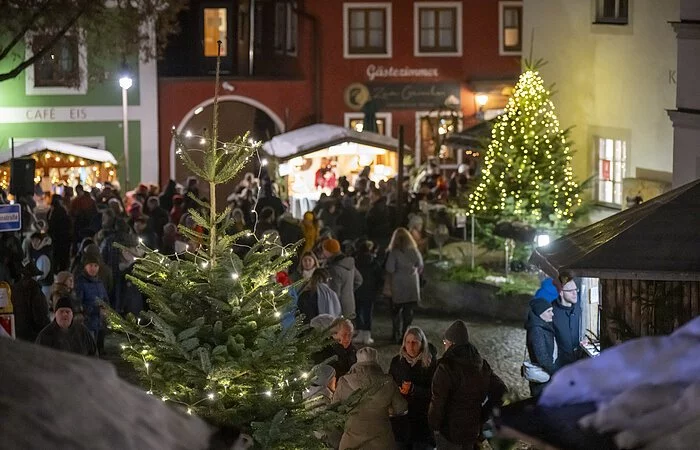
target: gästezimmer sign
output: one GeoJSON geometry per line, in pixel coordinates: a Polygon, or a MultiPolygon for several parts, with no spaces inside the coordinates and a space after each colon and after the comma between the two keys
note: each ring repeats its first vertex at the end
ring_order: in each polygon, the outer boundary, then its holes
{"type": "Polygon", "coordinates": [[[415,68],[406,66],[402,67],[386,66],[370,64],[366,69],[366,74],[369,81],[373,81],[377,78],[431,78],[439,76],[439,70],[436,68],[415,68]]]}

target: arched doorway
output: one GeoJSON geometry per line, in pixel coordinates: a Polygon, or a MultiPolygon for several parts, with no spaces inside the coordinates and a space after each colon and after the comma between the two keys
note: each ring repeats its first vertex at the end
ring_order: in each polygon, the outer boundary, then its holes
{"type": "MultiPolygon", "coordinates": [[[[280,118],[271,110],[263,104],[247,97],[229,95],[220,97],[219,104],[218,141],[228,141],[249,131],[251,139],[265,141],[284,131],[284,125],[280,118]]],[[[183,134],[189,132],[196,136],[204,134],[212,129],[214,99],[208,99],[191,110],[183,119],[177,129],[178,133],[183,134]]],[[[218,205],[225,205],[224,199],[232,193],[238,182],[242,179],[246,172],[252,172],[256,177],[259,173],[260,165],[258,160],[253,158],[247,166],[243,168],[237,177],[230,182],[217,188],[218,205]]],[[[182,184],[191,173],[175,155],[174,142],[171,141],[170,158],[170,177],[182,184]]],[[[200,193],[208,198],[208,186],[200,185],[200,193]]],[[[198,148],[199,142],[192,142],[192,148],[198,148]]]]}

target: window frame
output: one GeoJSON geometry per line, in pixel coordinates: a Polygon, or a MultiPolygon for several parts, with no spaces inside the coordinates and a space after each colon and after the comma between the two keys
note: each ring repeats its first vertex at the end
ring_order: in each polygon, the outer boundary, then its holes
{"type": "Polygon", "coordinates": [[[419,1],[414,3],[414,57],[461,57],[463,54],[463,9],[462,2],[456,1],[445,1],[433,2],[419,1]],[[427,51],[421,50],[420,39],[420,17],[422,9],[438,10],[455,9],[455,31],[454,35],[455,43],[455,51],[447,51],[438,47],[438,51],[427,51]]]}
{"type": "Polygon", "coordinates": [[[607,135],[600,133],[593,134],[594,144],[595,170],[595,202],[597,204],[614,208],[622,208],[625,199],[623,197],[623,182],[626,177],[629,157],[629,140],[618,136],[607,135]],[[611,140],[613,143],[612,159],[610,159],[610,180],[602,180],[602,174],[600,170],[601,159],[601,141],[611,140]],[[615,158],[615,142],[621,142],[624,147],[624,159],[622,162],[621,172],[619,181],[615,179],[615,165],[619,163],[615,158]],[[612,183],[612,202],[602,198],[601,182],[608,182],[612,183]],[[620,192],[620,203],[615,203],[615,186],[619,184],[620,192]]]}
{"type": "MultiPolygon", "coordinates": [[[[76,31],[69,31],[66,36],[74,36],[77,40],[77,57],[78,85],[74,87],[60,86],[36,86],[35,81],[35,65],[33,64],[24,71],[25,75],[25,95],[85,95],[88,89],[87,72],[87,52],[84,31],[80,29],[76,31]]],[[[34,54],[32,43],[35,38],[41,35],[40,33],[35,33],[27,36],[25,40],[25,58],[31,58],[34,54]]]]}
{"type": "Polygon", "coordinates": [[[392,42],[392,4],[388,2],[377,2],[347,3],[343,3],[343,55],[344,59],[370,59],[391,58],[393,53],[392,42]],[[385,45],[385,52],[363,53],[352,52],[350,45],[350,14],[352,10],[378,10],[380,9],[384,10],[385,25],[384,29],[385,45]]]}
{"type": "Polygon", "coordinates": [[[288,7],[286,2],[280,1],[276,1],[274,4],[274,18],[273,41],[273,47],[275,54],[284,54],[287,46],[287,37],[288,7]]]}
{"type": "Polygon", "coordinates": [[[295,0],[287,3],[287,17],[286,30],[285,55],[294,57],[298,56],[298,16],[294,9],[297,8],[297,1],[295,0]]]}
{"type": "MultiPolygon", "coordinates": [[[[444,110],[423,110],[415,112],[415,130],[414,163],[415,168],[428,161],[422,157],[423,140],[421,130],[421,121],[426,118],[435,119],[452,117],[451,112],[444,110]]],[[[464,160],[463,158],[464,152],[457,151],[456,163],[440,163],[441,169],[456,169],[464,160]]],[[[463,111],[457,111],[457,121],[455,133],[462,131],[464,128],[464,121],[465,117],[463,111]]],[[[431,158],[429,154],[428,159],[431,158]]]]}
{"type": "MultiPolygon", "coordinates": [[[[388,112],[376,112],[376,119],[383,120],[385,129],[384,135],[391,137],[392,135],[392,113],[388,112]]],[[[355,120],[362,120],[364,117],[364,113],[358,112],[344,112],[344,127],[352,129],[350,126],[351,122],[355,120]]]]}
{"type": "Polygon", "coordinates": [[[517,56],[522,55],[523,39],[523,1],[499,1],[499,56],[517,56]],[[506,49],[504,36],[505,30],[505,9],[514,8],[517,7],[520,9],[519,39],[520,37],[520,50],[516,50],[506,49]]]}
{"type": "Polygon", "coordinates": [[[630,16],[631,2],[628,0],[609,0],[615,2],[615,10],[616,12],[614,17],[610,16],[601,15],[601,9],[604,9],[605,1],[607,0],[594,0],[594,19],[593,24],[599,25],[603,25],[626,26],[630,24],[630,16]],[[620,1],[627,1],[627,14],[624,18],[619,16],[620,10],[620,1]]]}

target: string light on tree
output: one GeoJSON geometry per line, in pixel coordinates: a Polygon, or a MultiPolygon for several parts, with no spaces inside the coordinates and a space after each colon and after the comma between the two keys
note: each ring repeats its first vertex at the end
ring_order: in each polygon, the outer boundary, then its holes
{"type": "Polygon", "coordinates": [[[491,140],[486,153],[480,183],[469,198],[469,209],[471,214],[498,220],[521,221],[534,225],[561,229],[572,223],[575,210],[581,203],[580,189],[573,176],[571,165],[572,151],[567,141],[568,131],[561,129],[550,94],[537,70],[531,68],[521,74],[512,96],[509,100],[505,110],[492,129],[491,140]]]}

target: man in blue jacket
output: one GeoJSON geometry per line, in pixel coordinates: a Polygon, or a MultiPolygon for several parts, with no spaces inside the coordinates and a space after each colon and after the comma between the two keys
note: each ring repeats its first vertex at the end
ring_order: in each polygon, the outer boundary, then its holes
{"type": "Polygon", "coordinates": [[[578,303],[578,288],[572,276],[569,273],[563,272],[558,276],[562,287],[557,299],[553,304],[554,315],[553,320],[554,331],[559,353],[559,357],[556,364],[561,367],[574,362],[578,359],[580,340],[581,309],[578,303]]]}

